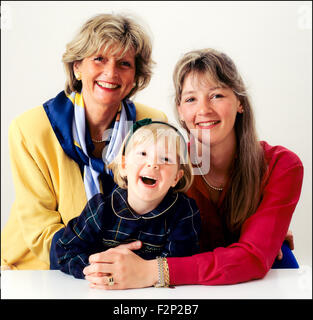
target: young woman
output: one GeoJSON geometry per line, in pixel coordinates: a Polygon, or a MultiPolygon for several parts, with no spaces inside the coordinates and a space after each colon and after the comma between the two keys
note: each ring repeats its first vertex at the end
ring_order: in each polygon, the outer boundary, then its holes
{"type": "MultiPolygon", "coordinates": [[[[297,155],[282,146],[272,146],[264,141],[258,141],[255,129],[252,108],[243,81],[231,59],[225,54],[212,49],[204,49],[187,53],[177,62],[174,72],[175,100],[180,121],[184,128],[189,132],[191,158],[197,160],[195,179],[187,194],[196,200],[202,219],[200,241],[202,253],[187,257],[167,257],[167,264],[159,272],[165,272],[169,269],[169,285],[194,284],[212,285],[221,284],[232,284],[264,277],[272,265],[286,236],[291,219],[300,195],[303,176],[303,166],[297,155]]],[[[109,289],[129,288],[150,286],[158,281],[158,268],[155,260],[145,261],[126,248],[120,248],[94,255],[90,257],[91,266],[87,267],[86,273],[106,270],[106,263],[113,263],[112,275],[121,279],[118,284],[109,289]]],[[[105,283],[102,277],[92,279],[96,286],[105,283]]],[[[134,243],[133,248],[141,245],[134,243]]]]}

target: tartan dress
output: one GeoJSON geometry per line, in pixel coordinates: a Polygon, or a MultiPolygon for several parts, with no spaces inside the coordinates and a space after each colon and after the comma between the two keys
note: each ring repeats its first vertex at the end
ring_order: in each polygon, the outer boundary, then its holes
{"type": "Polygon", "coordinates": [[[131,210],[127,202],[127,191],[118,187],[109,196],[105,196],[101,193],[97,194],[88,201],[81,215],[69,221],[62,235],[57,242],[55,248],[59,267],[57,268],[77,278],[84,278],[83,270],[89,263],[88,259],[91,254],[104,251],[110,248],[137,240],[142,241],[142,248],[133,252],[145,259],[153,259],[158,256],[169,257],[190,256],[199,252],[200,213],[194,200],[181,193],[169,191],[159,205],[150,212],[140,215],[131,210]]]}

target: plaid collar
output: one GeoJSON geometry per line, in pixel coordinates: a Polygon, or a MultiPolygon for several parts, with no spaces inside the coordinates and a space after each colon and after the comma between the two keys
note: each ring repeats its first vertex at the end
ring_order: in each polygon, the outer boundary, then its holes
{"type": "Polygon", "coordinates": [[[151,219],[159,216],[167,211],[174,205],[178,198],[178,193],[175,193],[170,190],[166,195],[158,206],[152,211],[142,215],[138,214],[132,210],[129,206],[127,202],[127,190],[118,187],[112,192],[111,199],[111,203],[112,209],[115,215],[121,218],[129,220],[137,220],[141,218],[144,219],[151,219]]]}

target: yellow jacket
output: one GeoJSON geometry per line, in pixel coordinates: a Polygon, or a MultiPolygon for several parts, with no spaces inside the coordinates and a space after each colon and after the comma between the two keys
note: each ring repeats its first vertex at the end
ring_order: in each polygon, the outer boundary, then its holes
{"type": "MultiPolygon", "coordinates": [[[[16,269],[50,269],[49,253],[52,239],[55,233],[66,225],[68,221],[80,214],[87,201],[82,176],[78,164],[66,155],[59,143],[51,126],[43,106],[39,106],[30,110],[15,119],[10,125],[9,134],[10,156],[16,195],[8,221],[1,234],[1,266],[16,269]]],[[[167,122],[167,116],[162,112],[135,102],[137,120],[149,117],[167,122]]]]}

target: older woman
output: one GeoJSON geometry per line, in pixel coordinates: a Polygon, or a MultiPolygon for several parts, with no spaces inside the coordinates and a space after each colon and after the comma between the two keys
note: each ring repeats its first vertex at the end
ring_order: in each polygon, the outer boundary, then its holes
{"type": "Polygon", "coordinates": [[[128,99],[138,91],[146,87],[150,81],[152,64],[151,53],[151,42],[145,31],[131,19],[120,15],[101,14],[92,18],[85,23],[75,37],[67,46],[63,58],[67,78],[65,90],[42,105],[26,112],[12,122],[9,134],[11,159],[16,196],[8,222],[2,233],[1,250],[1,264],[3,268],[24,269],[50,269],[50,248],[58,237],[58,233],[70,219],[80,214],[86,203],[94,194],[101,191],[105,194],[111,192],[114,185],[112,172],[105,167],[116,155],[131,123],[139,119],[148,117],[163,120],[167,119],[163,113],[128,99]]]}
{"type": "Polygon", "coordinates": [[[210,49],[205,49],[187,53],[178,61],[174,71],[174,82],[176,94],[176,104],[180,121],[190,136],[190,154],[197,164],[195,170],[198,174],[187,194],[195,199],[201,214],[202,226],[200,242],[202,253],[189,257],[169,258],[160,268],[155,260],[145,261],[126,248],[117,248],[90,256],[91,265],[84,269],[92,286],[107,289],[114,289],[151,286],[158,281],[158,276],[163,274],[167,282],[163,285],[196,284],[210,285],[221,284],[232,284],[262,278],[272,266],[286,235],[294,211],[300,196],[303,176],[303,166],[297,155],[282,146],[272,146],[265,142],[257,139],[252,108],[243,81],[232,60],[226,54],[210,49]],[[101,272],[113,274],[115,285],[108,288],[106,277],[101,277],[101,272]]]}

